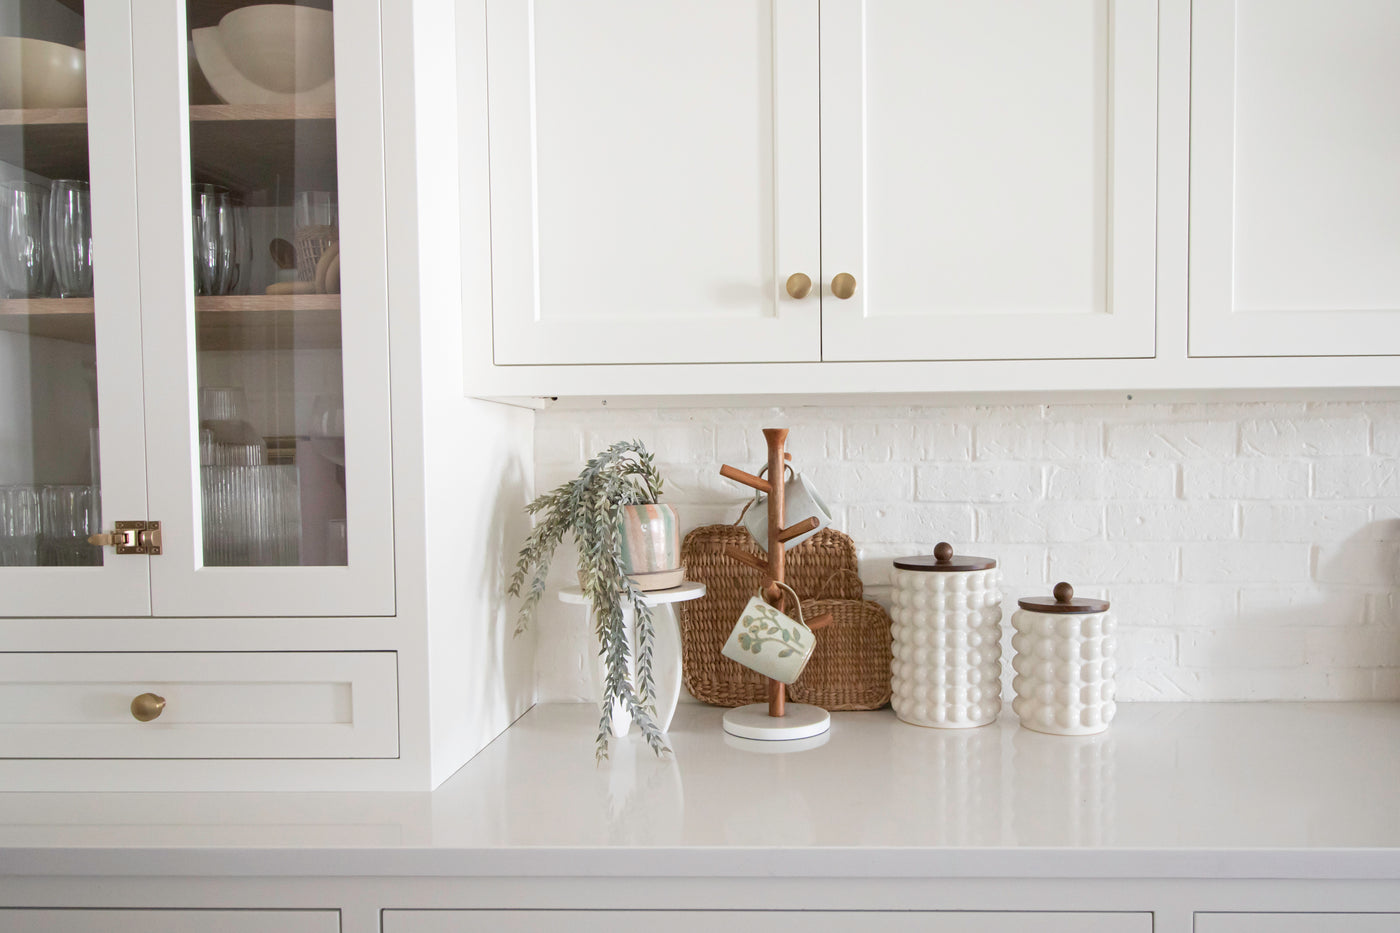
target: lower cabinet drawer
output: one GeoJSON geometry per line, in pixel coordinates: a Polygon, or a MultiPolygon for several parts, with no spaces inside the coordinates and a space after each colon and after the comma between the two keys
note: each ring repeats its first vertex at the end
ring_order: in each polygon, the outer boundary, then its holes
{"type": "Polygon", "coordinates": [[[0,909],[0,928],[7,933],[340,933],[339,910],[191,910],[133,909],[0,909]]]}
{"type": "Polygon", "coordinates": [[[1400,913],[1246,913],[1205,912],[1194,914],[1194,933],[1396,933],[1400,928],[1400,913]]]}
{"type": "Polygon", "coordinates": [[[474,933],[486,930],[514,933],[607,933],[641,927],[664,930],[668,933],[710,933],[721,928],[726,933],[850,933],[856,931],[879,933],[1153,933],[1152,913],[1065,912],[819,911],[642,911],[581,910],[385,910],[382,933],[474,933]]]}
{"type": "Polygon", "coordinates": [[[0,758],[280,758],[392,758],[398,755],[397,669],[395,652],[268,652],[0,653],[0,758]],[[142,722],[133,713],[133,699],[151,693],[165,700],[156,717],[142,722]]]}

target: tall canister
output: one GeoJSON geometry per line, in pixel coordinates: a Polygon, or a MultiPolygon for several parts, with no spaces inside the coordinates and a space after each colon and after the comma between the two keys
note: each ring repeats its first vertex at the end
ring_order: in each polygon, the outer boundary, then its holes
{"type": "Polygon", "coordinates": [[[1115,716],[1116,623],[1105,600],[1074,597],[1072,585],[1062,581],[1054,587],[1053,597],[1023,597],[1012,619],[1013,628],[1014,710],[1023,726],[1036,731],[1059,735],[1088,735],[1104,731],[1115,716]]]}
{"type": "Polygon", "coordinates": [[[952,546],[945,542],[936,545],[933,556],[902,557],[894,561],[892,605],[892,706],[901,720],[918,725],[945,728],[965,728],[986,725],[996,720],[1001,704],[1001,596],[997,563],[992,559],[954,554],[952,546]]]}

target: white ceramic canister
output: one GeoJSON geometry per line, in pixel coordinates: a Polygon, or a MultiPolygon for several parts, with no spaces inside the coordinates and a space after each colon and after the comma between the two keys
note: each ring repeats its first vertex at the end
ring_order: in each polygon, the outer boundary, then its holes
{"type": "Polygon", "coordinates": [[[1074,597],[1072,585],[1062,582],[1055,586],[1052,597],[1021,598],[1012,619],[1013,629],[1014,709],[1022,726],[1040,732],[1058,735],[1088,735],[1104,731],[1115,716],[1116,623],[1105,600],[1074,597]]]}
{"type": "Polygon", "coordinates": [[[933,556],[899,558],[894,561],[892,607],[892,706],[900,719],[917,725],[944,728],[965,728],[986,725],[996,720],[1001,704],[1001,596],[997,565],[994,559],[955,555],[947,542],[936,545],[933,556]]]}

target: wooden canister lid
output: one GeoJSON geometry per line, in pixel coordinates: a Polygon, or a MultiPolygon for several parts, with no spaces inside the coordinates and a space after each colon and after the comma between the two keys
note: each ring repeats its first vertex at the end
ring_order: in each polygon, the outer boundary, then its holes
{"type": "Polygon", "coordinates": [[[1082,614],[1103,612],[1108,610],[1110,605],[1108,601],[1090,598],[1075,597],[1073,588],[1068,582],[1059,582],[1054,588],[1052,597],[1030,597],[1019,599],[1018,603],[1021,608],[1040,613],[1082,614]]]}
{"type": "Polygon", "coordinates": [[[894,559],[894,567],[902,570],[924,572],[963,572],[987,570],[997,566],[996,560],[988,558],[953,554],[953,546],[946,542],[942,542],[935,546],[933,555],[913,556],[894,559]]]}

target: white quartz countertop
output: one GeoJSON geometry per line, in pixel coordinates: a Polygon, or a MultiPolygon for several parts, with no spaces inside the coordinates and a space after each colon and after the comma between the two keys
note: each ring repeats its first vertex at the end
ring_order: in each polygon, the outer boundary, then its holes
{"type": "Polygon", "coordinates": [[[597,710],[587,705],[537,706],[436,792],[413,794],[0,794],[0,873],[11,875],[229,875],[668,876],[947,877],[1400,878],[1400,703],[1159,704],[1125,704],[1107,734],[1066,739],[1021,730],[1009,710],[997,724],[976,730],[942,731],[904,725],[889,712],[834,714],[830,740],[819,748],[792,754],[756,754],[725,742],[718,709],[683,704],[671,729],[674,758],[657,761],[635,735],[614,743],[612,761],[597,767],[592,752],[597,710]]]}

